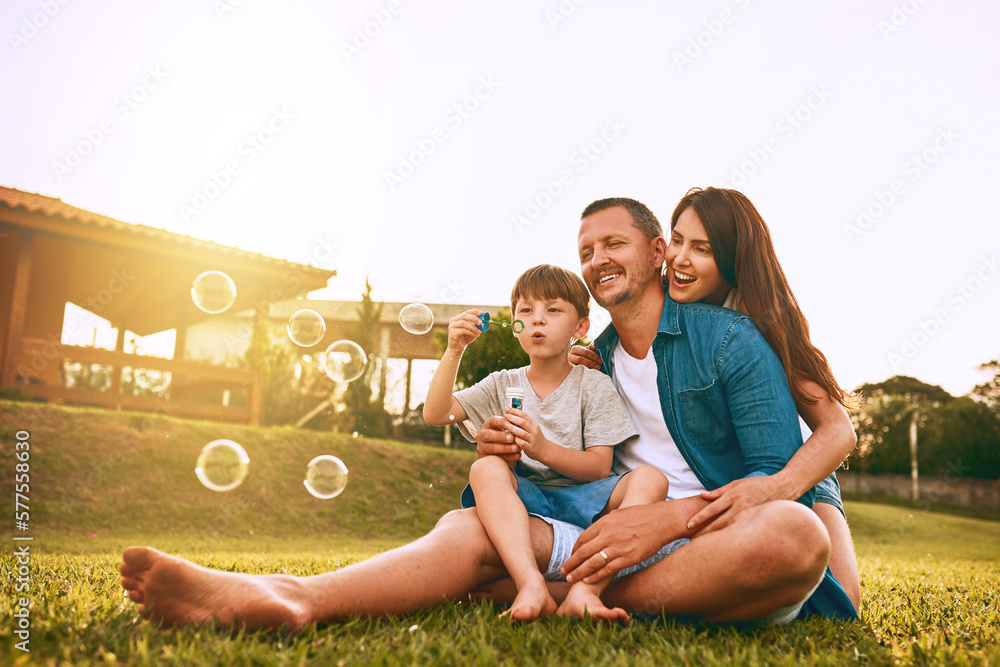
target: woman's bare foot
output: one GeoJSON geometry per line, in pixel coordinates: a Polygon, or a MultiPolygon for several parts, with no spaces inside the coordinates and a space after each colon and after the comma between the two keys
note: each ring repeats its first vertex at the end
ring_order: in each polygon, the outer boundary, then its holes
{"type": "Polygon", "coordinates": [[[555,612],[557,608],[556,602],[549,593],[544,581],[539,576],[539,581],[526,585],[519,590],[510,608],[502,614],[501,618],[507,616],[513,621],[524,622],[533,621],[543,615],[549,615],[555,612]]]}
{"type": "Polygon", "coordinates": [[[563,603],[558,607],[557,614],[561,616],[568,616],[584,618],[584,612],[588,613],[591,619],[597,621],[626,623],[630,621],[629,613],[618,607],[611,609],[607,608],[601,600],[599,594],[589,585],[578,583],[572,586],[563,603]]]}
{"type": "Polygon", "coordinates": [[[124,551],[121,569],[122,585],[131,600],[141,605],[140,612],[150,620],[161,621],[168,626],[178,626],[193,623],[214,622],[221,626],[237,625],[248,628],[263,628],[296,632],[308,621],[307,611],[300,601],[306,597],[301,583],[294,577],[282,575],[252,575],[211,570],[148,547],[129,547],[124,551]]]}

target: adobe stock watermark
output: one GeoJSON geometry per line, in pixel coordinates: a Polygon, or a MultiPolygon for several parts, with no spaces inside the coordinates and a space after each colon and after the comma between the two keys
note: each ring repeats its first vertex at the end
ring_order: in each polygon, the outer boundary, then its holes
{"type": "Polygon", "coordinates": [[[402,3],[398,0],[390,0],[385,7],[371,12],[371,18],[362,25],[355,27],[351,41],[341,41],[340,50],[348,64],[359,55],[385,30],[402,9],[402,3]]]}
{"type": "MultiPolygon", "coordinates": [[[[673,52],[673,60],[679,72],[683,73],[684,69],[692,64],[714,45],[727,29],[731,25],[737,20],[740,14],[732,9],[726,7],[717,16],[704,20],[701,29],[693,35],[688,37],[685,47],[681,50],[673,52]]],[[[733,3],[740,12],[747,10],[751,4],[751,0],[733,0],[733,3]]]]}
{"type": "Polygon", "coordinates": [[[189,201],[179,203],[179,212],[184,222],[189,223],[208,208],[232,183],[234,178],[242,172],[245,166],[252,162],[282,133],[287,129],[295,117],[286,107],[272,109],[271,117],[258,129],[245,137],[238,146],[235,155],[226,160],[220,169],[209,171],[208,176],[200,186],[196,186],[189,201]]]}
{"type": "Polygon", "coordinates": [[[891,13],[887,19],[879,19],[876,26],[886,42],[892,34],[900,30],[922,7],[926,2],[926,0],[905,0],[901,3],[897,4],[893,4],[891,13]]]}
{"type": "Polygon", "coordinates": [[[169,75],[158,65],[150,65],[145,68],[142,78],[137,84],[115,98],[110,107],[110,115],[101,119],[96,126],[83,130],[81,139],[66,147],[65,155],[62,162],[54,160],[51,164],[53,171],[59,182],[83,164],[84,160],[95,151],[119,125],[127,119],[169,75]]]}
{"type": "Polygon", "coordinates": [[[931,317],[921,320],[918,324],[916,330],[902,339],[897,348],[890,352],[887,358],[894,371],[916,356],[950,321],[952,314],[962,309],[975,298],[1000,271],[1000,262],[995,254],[988,258],[983,258],[978,267],[964,280],[953,287],[945,296],[949,306],[936,309],[931,317]]]}
{"type": "Polygon", "coordinates": [[[41,0],[38,4],[39,10],[23,17],[18,30],[7,32],[8,41],[14,53],[18,53],[21,48],[34,38],[61,12],[63,7],[68,4],[70,0],[41,0]]]}
{"type": "Polygon", "coordinates": [[[223,20],[231,13],[243,5],[245,0],[214,0],[213,4],[213,8],[219,20],[223,20]]]}
{"type": "Polygon", "coordinates": [[[547,9],[544,14],[549,26],[553,31],[557,29],[559,25],[566,22],[570,17],[574,15],[579,7],[587,3],[589,0],[560,0],[558,4],[553,8],[547,9]]]}
{"type": "Polygon", "coordinates": [[[856,220],[843,226],[849,241],[853,242],[869,230],[878,220],[882,218],[907,190],[909,184],[917,182],[944,153],[948,152],[960,137],[950,126],[939,128],[933,142],[922,150],[911,155],[901,166],[902,178],[895,179],[885,188],[876,191],[868,203],[858,208],[856,220]]]}
{"type": "Polygon", "coordinates": [[[728,188],[739,189],[745,185],[750,177],[757,173],[780,148],[783,142],[787,142],[812,119],[827,103],[834,95],[825,84],[811,86],[808,94],[803,102],[780,117],[775,123],[774,129],[775,133],[762,142],[760,146],[748,150],[744,159],[731,168],[728,188]]]}
{"type": "Polygon", "coordinates": [[[525,198],[523,206],[510,215],[510,220],[518,233],[522,233],[525,228],[537,220],[565,191],[574,181],[575,175],[584,172],[628,129],[628,125],[617,117],[607,119],[599,132],[591,139],[578,145],[569,161],[572,168],[560,170],[549,178],[541,181],[535,193],[525,198]]]}
{"type": "Polygon", "coordinates": [[[447,139],[450,133],[457,131],[480,107],[482,103],[492,97],[501,85],[492,75],[479,76],[478,83],[471,93],[449,107],[443,115],[444,126],[437,126],[424,136],[413,141],[414,149],[398,157],[396,170],[388,170],[384,172],[384,181],[392,193],[419,169],[447,139]]]}

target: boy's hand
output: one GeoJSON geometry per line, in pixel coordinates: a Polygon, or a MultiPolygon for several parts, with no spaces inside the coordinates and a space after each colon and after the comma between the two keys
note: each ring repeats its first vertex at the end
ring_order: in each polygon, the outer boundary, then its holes
{"type": "Polygon", "coordinates": [[[470,309],[449,319],[448,350],[453,353],[459,354],[482,333],[477,327],[482,324],[480,317],[483,311],[476,309],[470,309]]]}
{"type": "Polygon", "coordinates": [[[602,365],[601,359],[595,350],[596,348],[592,345],[585,347],[579,345],[575,345],[570,348],[568,359],[571,364],[584,366],[596,370],[600,370],[602,365]]]}
{"type": "Polygon", "coordinates": [[[504,415],[510,426],[510,430],[514,437],[514,442],[533,459],[541,461],[545,451],[552,444],[543,434],[538,424],[526,413],[521,410],[513,408],[507,408],[504,415]]]}

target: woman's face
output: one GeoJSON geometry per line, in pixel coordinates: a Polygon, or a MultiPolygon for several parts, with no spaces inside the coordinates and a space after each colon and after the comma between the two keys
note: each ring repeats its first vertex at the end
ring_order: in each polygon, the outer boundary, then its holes
{"type": "Polygon", "coordinates": [[[723,305],[731,287],[719,272],[704,226],[693,207],[688,207],[680,215],[671,233],[665,258],[669,293],[670,297],[677,302],[690,303],[701,301],[715,305],[723,305]]]}

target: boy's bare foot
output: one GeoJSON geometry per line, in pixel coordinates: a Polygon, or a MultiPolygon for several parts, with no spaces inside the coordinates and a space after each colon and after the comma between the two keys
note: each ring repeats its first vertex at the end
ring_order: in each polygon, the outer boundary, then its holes
{"type": "Polygon", "coordinates": [[[617,622],[626,623],[630,621],[629,613],[618,607],[611,609],[607,608],[601,600],[599,594],[586,584],[579,583],[572,586],[563,603],[558,607],[557,614],[561,616],[568,616],[584,618],[584,612],[588,613],[592,620],[606,622],[617,622]]]}
{"type": "Polygon", "coordinates": [[[526,585],[519,590],[510,608],[502,614],[501,618],[507,616],[513,621],[524,622],[534,621],[542,615],[549,615],[555,612],[557,608],[556,602],[549,593],[544,581],[539,577],[539,582],[526,585]]]}
{"type": "Polygon", "coordinates": [[[293,577],[282,575],[252,575],[211,570],[148,547],[129,547],[124,551],[121,569],[122,585],[131,600],[141,605],[140,610],[145,617],[172,626],[213,621],[222,626],[237,625],[249,628],[283,629],[295,633],[309,620],[306,610],[300,601],[306,597],[301,583],[293,577]]]}

